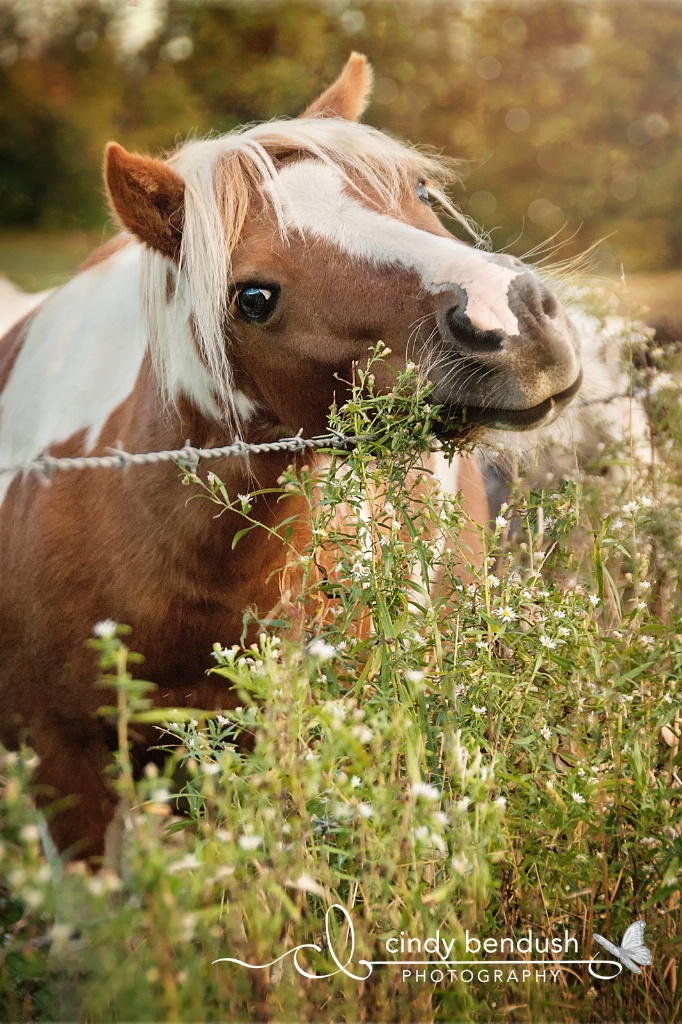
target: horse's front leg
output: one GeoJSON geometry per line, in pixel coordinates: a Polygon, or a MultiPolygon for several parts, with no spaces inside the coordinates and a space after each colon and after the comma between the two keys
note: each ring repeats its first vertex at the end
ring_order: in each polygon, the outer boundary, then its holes
{"type": "Polygon", "coordinates": [[[47,819],[50,836],[58,852],[70,858],[86,858],[94,864],[101,863],[105,855],[107,831],[115,817],[119,800],[107,770],[112,761],[112,752],[98,721],[87,720],[87,725],[56,715],[32,722],[31,743],[39,758],[39,764],[33,776],[31,786],[37,805],[47,819]]]}

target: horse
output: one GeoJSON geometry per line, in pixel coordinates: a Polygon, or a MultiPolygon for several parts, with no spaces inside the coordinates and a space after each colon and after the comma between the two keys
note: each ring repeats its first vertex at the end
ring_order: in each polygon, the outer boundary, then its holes
{"type": "MultiPolygon", "coordinates": [[[[372,70],[364,56],[353,53],[337,79],[297,118],[277,120],[182,145],[166,160],[134,155],[112,141],[106,148],[104,174],[109,200],[122,232],[91,255],[68,282],[8,332],[0,344],[0,466],[18,466],[45,452],[57,457],[107,453],[112,447],[143,452],[180,449],[187,438],[204,449],[225,443],[226,434],[257,444],[299,432],[309,438],[326,432],[330,407],[345,400],[354,367],[381,338],[391,351],[376,371],[376,388],[386,394],[409,359],[427,367],[435,401],[467,422],[518,431],[552,421],[578,391],[581,377],[577,332],[553,293],[530,266],[457,240],[438,219],[433,200],[455,216],[444,191],[450,165],[360,122],[371,92],[372,70]]],[[[283,549],[251,532],[232,545],[244,521],[230,510],[216,519],[208,502],[188,502],[176,465],[166,463],[120,473],[113,469],[58,474],[47,487],[29,473],[0,473],[0,741],[12,749],[27,739],[40,758],[33,782],[38,806],[50,810],[49,831],[60,854],[97,860],[103,858],[118,801],[105,773],[117,744],[114,729],[98,712],[102,698],[95,653],[84,642],[98,621],[129,623],[157,705],[231,709],[239,702],[223,681],[207,675],[213,643],[239,643],[245,609],[270,610],[281,598],[283,549]]],[[[274,487],[293,457],[285,452],[223,459],[211,466],[231,495],[274,487]]],[[[266,493],[253,498],[252,516],[269,529],[306,510],[296,494],[277,502],[266,493]]],[[[476,492],[475,464],[454,460],[447,486],[456,489],[458,472],[476,492]]],[[[141,771],[152,740],[142,729],[133,737],[132,761],[141,771]]]]}
{"type": "Polygon", "coordinates": [[[26,316],[46,299],[51,290],[35,293],[28,293],[19,288],[6,278],[0,275],[0,337],[7,333],[15,323],[26,316]]]}

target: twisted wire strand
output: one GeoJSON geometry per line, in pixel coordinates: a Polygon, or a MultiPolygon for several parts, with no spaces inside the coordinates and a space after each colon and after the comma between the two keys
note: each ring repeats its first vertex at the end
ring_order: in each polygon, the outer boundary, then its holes
{"type": "MultiPolygon", "coordinates": [[[[231,445],[211,448],[196,448],[188,439],[181,449],[142,453],[129,453],[121,449],[109,449],[111,454],[104,456],[57,457],[46,455],[23,464],[0,468],[0,474],[34,474],[47,483],[55,471],[81,470],[103,468],[124,470],[131,466],[160,464],[166,462],[176,462],[195,472],[200,461],[223,457],[284,451],[297,452],[312,448],[344,449],[367,438],[348,436],[331,428],[328,434],[320,437],[308,439],[301,436],[301,431],[295,437],[254,445],[237,438],[231,445]]],[[[607,404],[619,398],[633,398],[628,394],[613,394],[597,399],[576,401],[575,406],[579,408],[599,404],[607,404]]]]}
{"type": "Polygon", "coordinates": [[[154,465],[166,462],[176,462],[195,472],[200,461],[220,457],[284,451],[297,452],[312,448],[326,448],[343,449],[358,442],[360,438],[346,436],[339,431],[331,430],[329,434],[311,439],[303,438],[300,433],[294,437],[261,444],[251,444],[239,439],[226,446],[210,448],[196,448],[188,440],[181,449],[142,453],[129,453],[121,449],[109,449],[110,454],[105,456],[57,457],[46,455],[23,464],[0,468],[0,474],[35,474],[48,482],[55,471],[83,470],[103,468],[124,470],[131,466],[154,465]]]}
{"type": "Polygon", "coordinates": [[[643,395],[641,393],[629,392],[615,393],[605,397],[590,399],[576,400],[574,404],[576,408],[582,408],[600,404],[608,404],[616,400],[623,398],[636,401],[643,395]]]}

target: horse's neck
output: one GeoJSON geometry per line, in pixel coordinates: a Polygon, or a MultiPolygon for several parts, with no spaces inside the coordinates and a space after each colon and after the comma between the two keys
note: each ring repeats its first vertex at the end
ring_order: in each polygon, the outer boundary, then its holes
{"type": "MultiPolygon", "coordinates": [[[[123,237],[97,255],[65,285],[50,296],[31,317],[12,353],[11,366],[0,400],[0,465],[26,464],[48,450],[68,443],[74,454],[88,453],[95,447],[114,411],[133,400],[136,383],[145,370],[145,355],[149,346],[142,299],[143,247],[123,237]]],[[[187,316],[167,316],[165,326],[172,324],[170,336],[159,340],[172,348],[171,368],[175,375],[174,386],[179,393],[185,384],[190,397],[206,409],[208,388],[191,335],[187,316]]],[[[115,438],[125,443],[145,445],[148,425],[154,427],[148,417],[129,418],[126,437],[115,438]]],[[[10,481],[4,477],[5,490],[10,481]]]]}
{"type": "MultiPolygon", "coordinates": [[[[169,334],[161,336],[158,343],[174,347],[170,368],[176,393],[163,397],[150,362],[141,288],[143,257],[141,246],[131,242],[104,258],[94,260],[45,302],[28,324],[0,399],[0,466],[25,464],[49,450],[58,455],[104,454],[109,448],[120,446],[130,453],[180,449],[188,438],[197,447],[223,446],[234,440],[228,429],[206,411],[206,384],[186,316],[164,317],[169,334]]],[[[135,506],[165,520],[172,505],[183,513],[183,534],[220,554],[221,547],[231,552],[231,535],[247,524],[237,513],[224,515],[218,530],[210,526],[219,509],[204,502],[186,504],[190,491],[180,486],[176,467],[168,465],[131,471],[127,487],[118,476],[86,480],[78,475],[79,486],[105,487],[109,499],[125,516],[124,505],[132,500],[135,506]]],[[[293,456],[282,453],[226,458],[209,465],[223,482],[230,499],[263,488],[273,488],[293,456]]],[[[255,501],[254,516],[273,528],[286,516],[285,505],[268,496],[255,501]]],[[[0,476],[0,503],[13,478],[8,475],[0,476]]],[[[205,481],[208,464],[200,472],[205,481]]]]}
{"type": "Polygon", "coordinates": [[[79,435],[85,438],[84,448],[91,448],[112,411],[124,401],[132,391],[143,360],[146,341],[142,324],[139,278],[140,251],[137,246],[131,244],[112,257],[78,274],[46,300],[29,321],[21,345],[0,400],[0,464],[14,464],[27,462],[53,446],[79,435]]]}

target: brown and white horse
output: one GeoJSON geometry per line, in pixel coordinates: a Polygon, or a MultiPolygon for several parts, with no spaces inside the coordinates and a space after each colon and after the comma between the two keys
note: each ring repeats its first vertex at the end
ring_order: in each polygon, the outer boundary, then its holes
{"type": "MultiPolygon", "coordinates": [[[[449,234],[430,207],[429,194],[439,196],[444,164],[357,122],[367,102],[372,74],[364,58],[354,53],[336,82],[297,119],[271,122],[223,136],[184,144],[167,162],[131,155],[113,142],[107,149],[105,175],[112,207],[125,231],[93,255],[77,274],[0,342],[0,466],[19,465],[47,451],[56,456],[105,453],[111,445],[137,452],[181,448],[186,438],[203,448],[222,444],[236,431],[247,441],[260,442],[302,432],[309,437],[325,433],[329,407],[379,338],[391,348],[391,366],[402,369],[408,357],[429,366],[437,401],[501,429],[524,429],[550,420],[577,390],[581,379],[575,332],[554,296],[526,265],[467,246],[449,234]]],[[[209,502],[189,502],[174,464],[120,472],[110,470],[58,475],[47,488],[28,475],[0,475],[0,740],[13,748],[26,737],[40,757],[35,794],[43,807],[61,797],[62,808],[49,825],[58,850],[98,857],[117,803],[104,775],[116,738],[96,711],[103,702],[94,653],[83,644],[97,621],[109,618],[133,626],[134,648],[145,656],[144,676],[158,685],[154,697],[160,706],[233,706],[222,682],[206,676],[213,642],[238,642],[246,607],[266,612],[279,601],[283,550],[250,532],[231,550],[243,519],[227,512],[216,520],[209,502]]],[[[214,469],[231,494],[273,486],[292,457],[284,453],[228,459],[214,469]]],[[[254,514],[267,526],[297,512],[297,497],[277,503],[264,496],[255,499],[254,514]]],[[[387,370],[377,385],[389,389],[394,378],[387,370]]],[[[145,764],[145,738],[135,755],[145,764]]]]}

